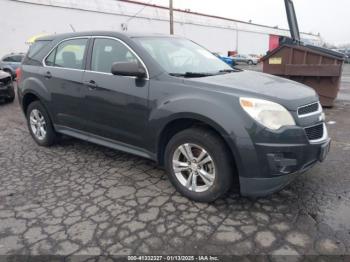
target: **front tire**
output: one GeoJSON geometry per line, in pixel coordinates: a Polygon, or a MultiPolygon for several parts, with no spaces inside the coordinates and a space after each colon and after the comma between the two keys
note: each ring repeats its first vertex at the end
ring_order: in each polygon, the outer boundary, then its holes
{"type": "Polygon", "coordinates": [[[48,147],[54,144],[56,140],[56,133],[53,127],[52,122],[46,110],[40,101],[33,101],[28,107],[26,116],[27,118],[27,122],[30,133],[33,138],[38,145],[48,147]]]}
{"type": "Polygon", "coordinates": [[[176,189],[184,196],[192,200],[200,202],[211,202],[221,197],[229,190],[232,185],[233,179],[233,169],[230,160],[230,154],[223,140],[215,133],[209,129],[199,128],[191,128],[180,132],[173,137],[169,142],[165,151],[165,166],[170,180],[176,189]]]}

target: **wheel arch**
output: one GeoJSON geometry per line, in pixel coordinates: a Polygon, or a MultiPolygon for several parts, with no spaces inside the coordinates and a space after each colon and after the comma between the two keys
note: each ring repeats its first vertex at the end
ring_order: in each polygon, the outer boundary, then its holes
{"type": "Polygon", "coordinates": [[[26,117],[27,113],[28,107],[32,102],[37,101],[41,102],[42,105],[45,109],[52,121],[53,121],[53,116],[47,106],[45,102],[45,98],[44,98],[34,90],[27,90],[23,95],[21,100],[21,104],[22,110],[26,117]]]}
{"type": "Polygon", "coordinates": [[[23,95],[22,102],[22,109],[25,114],[27,113],[28,106],[33,102],[36,101],[40,101],[40,99],[38,95],[33,92],[27,92],[27,93],[23,95]]]}
{"type": "Polygon", "coordinates": [[[31,101],[38,100],[45,106],[46,111],[47,109],[47,102],[52,100],[51,99],[51,95],[49,91],[42,81],[35,77],[29,77],[24,80],[20,84],[18,88],[19,93],[22,98],[21,103],[22,108],[24,113],[26,113],[27,108],[31,101]]]}
{"type": "Polygon", "coordinates": [[[212,131],[221,138],[227,147],[231,159],[233,164],[233,168],[235,169],[237,176],[234,178],[237,179],[237,183],[239,183],[239,162],[238,153],[235,147],[229,140],[229,134],[218,124],[214,121],[206,117],[197,114],[189,113],[191,114],[183,113],[177,115],[167,122],[163,127],[159,133],[157,144],[157,161],[162,167],[164,164],[164,155],[166,147],[173,136],[179,132],[192,127],[202,127],[208,129],[212,131]]]}

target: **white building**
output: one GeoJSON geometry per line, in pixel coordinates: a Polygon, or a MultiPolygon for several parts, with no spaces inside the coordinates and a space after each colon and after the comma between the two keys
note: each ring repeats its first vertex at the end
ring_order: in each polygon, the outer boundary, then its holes
{"type": "MultiPolygon", "coordinates": [[[[143,4],[127,0],[0,0],[0,56],[12,52],[25,52],[29,46],[25,44],[27,39],[34,35],[43,34],[53,34],[73,31],[106,30],[151,33],[160,33],[167,34],[169,30],[169,10],[165,7],[143,4]]],[[[289,36],[289,31],[256,24],[249,23],[226,18],[190,12],[182,10],[174,10],[175,34],[184,36],[206,47],[214,52],[225,54],[229,51],[237,51],[243,54],[265,54],[274,35],[279,36],[289,36]]],[[[322,42],[320,35],[302,34],[303,39],[319,46],[322,42]]]]}

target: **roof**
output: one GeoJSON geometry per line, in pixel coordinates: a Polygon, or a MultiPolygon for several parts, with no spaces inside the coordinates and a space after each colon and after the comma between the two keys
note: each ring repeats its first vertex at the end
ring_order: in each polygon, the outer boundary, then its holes
{"type": "Polygon", "coordinates": [[[141,37],[168,37],[179,38],[179,36],[170,35],[166,34],[148,34],[128,33],[123,33],[115,31],[83,31],[81,32],[73,32],[60,34],[50,35],[43,36],[36,39],[36,40],[43,41],[48,40],[52,40],[60,38],[64,39],[65,38],[70,38],[82,36],[87,36],[91,35],[96,36],[105,36],[126,37],[132,38],[141,37]]]}

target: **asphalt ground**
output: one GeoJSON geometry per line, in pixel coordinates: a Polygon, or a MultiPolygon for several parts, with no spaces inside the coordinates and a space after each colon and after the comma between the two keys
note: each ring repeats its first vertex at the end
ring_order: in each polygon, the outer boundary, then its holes
{"type": "MultiPolygon", "coordinates": [[[[295,260],[303,260],[302,255],[350,255],[350,100],[345,100],[350,92],[350,65],[344,67],[343,81],[340,96],[334,108],[325,110],[330,135],[333,139],[331,151],[326,161],[299,177],[287,188],[266,198],[254,199],[243,198],[232,192],[225,198],[210,204],[200,204],[188,200],[176,192],[168,180],[165,172],[148,160],[71,138],[65,138],[58,144],[50,148],[38,147],[29,134],[24,117],[17,102],[10,104],[0,104],[0,255],[56,255],[67,256],[68,261],[86,255],[118,255],[139,254],[165,255],[169,254],[214,255],[288,255],[295,260]]],[[[349,257],[338,258],[346,262],[349,257]]]]}

